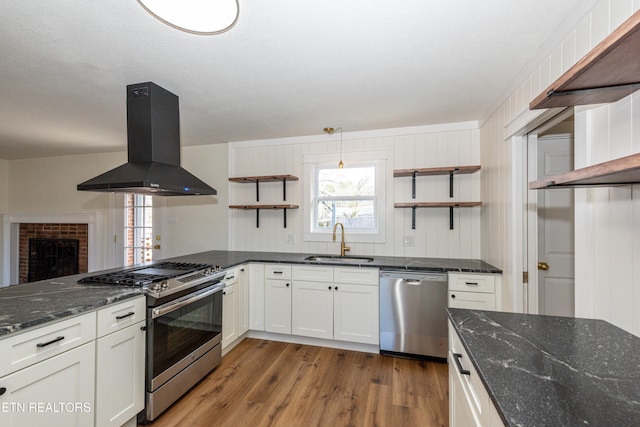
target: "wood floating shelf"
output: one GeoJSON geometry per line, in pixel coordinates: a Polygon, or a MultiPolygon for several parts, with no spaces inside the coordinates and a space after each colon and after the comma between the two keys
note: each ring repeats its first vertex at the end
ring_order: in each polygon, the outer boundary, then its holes
{"type": "Polygon", "coordinates": [[[287,220],[286,213],[287,209],[297,209],[300,207],[298,205],[286,204],[273,204],[269,205],[263,204],[256,204],[254,205],[230,205],[229,208],[232,209],[256,210],[256,227],[259,228],[259,213],[261,209],[268,210],[283,210],[284,228],[287,228],[287,220]]]}
{"type": "Polygon", "coordinates": [[[403,169],[394,170],[393,177],[412,177],[412,198],[416,199],[416,176],[423,176],[449,175],[449,189],[450,197],[453,197],[453,178],[455,174],[471,174],[481,169],[481,165],[474,165],[472,166],[462,166],[440,167],[427,168],[403,169]]]}
{"type": "Polygon", "coordinates": [[[260,176],[238,177],[233,177],[228,180],[232,182],[243,183],[256,183],[256,201],[259,201],[259,186],[260,182],[283,182],[283,201],[286,201],[286,181],[297,181],[300,179],[296,176],[285,174],[287,175],[270,175],[260,176]]]}
{"type": "Polygon", "coordinates": [[[529,109],[539,109],[614,102],[640,89],[640,61],[637,56],[640,51],[640,11],[635,13],[561,76],[542,93],[530,102],[529,109]]]}
{"type": "Polygon", "coordinates": [[[449,207],[450,226],[450,230],[454,230],[453,209],[457,207],[474,207],[481,206],[483,202],[410,202],[406,203],[405,202],[401,203],[395,203],[394,206],[396,208],[412,208],[412,229],[415,229],[416,217],[416,208],[436,208],[449,207]]]}
{"type": "Polygon", "coordinates": [[[640,183],[640,153],[628,156],[594,165],[561,174],[556,176],[535,181],[529,183],[529,189],[544,189],[599,186],[606,186],[627,185],[636,183],[640,183]]]}

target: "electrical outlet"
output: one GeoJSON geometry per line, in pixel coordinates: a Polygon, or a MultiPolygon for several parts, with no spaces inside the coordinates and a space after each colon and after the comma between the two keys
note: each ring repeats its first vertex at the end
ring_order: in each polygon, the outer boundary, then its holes
{"type": "Polygon", "coordinates": [[[295,235],[291,234],[288,234],[286,237],[286,243],[289,244],[295,244],[295,235]]]}
{"type": "Polygon", "coordinates": [[[403,247],[410,247],[414,246],[414,237],[412,236],[403,236],[403,247]]]}

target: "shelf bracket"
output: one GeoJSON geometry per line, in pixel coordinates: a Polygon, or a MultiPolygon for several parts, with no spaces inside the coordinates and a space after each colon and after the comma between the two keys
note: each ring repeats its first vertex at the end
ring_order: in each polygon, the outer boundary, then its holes
{"type": "Polygon", "coordinates": [[[450,225],[449,229],[452,230],[454,229],[454,216],[453,211],[454,207],[452,206],[450,206],[449,209],[450,225]]]}
{"type": "Polygon", "coordinates": [[[283,210],[284,227],[285,228],[287,228],[287,210],[285,207],[283,210]]]}
{"type": "Polygon", "coordinates": [[[454,179],[454,175],[455,171],[451,171],[449,175],[449,187],[450,187],[449,196],[451,199],[454,195],[453,187],[454,179]]]}
{"type": "MultiPolygon", "coordinates": [[[[286,201],[286,179],[282,179],[283,187],[283,201],[286,201]]],[[[285,221],[285,229],[286,227],[286,219],[285,221]]]]}
{"type": "Polygon", "coordinates": [[[259,180],[256,180],[256,201],[259,201],[259,180]]]}
{"type": "Polygon", "coordinates": [[[416,183],[417,171],[413,171],[412,178],[412,198],[415,199],[416,199],[416,183]]]}
{"type": "Polygon", "coordinates": [[[412,208],[412,229],[416,230],[416,214],[417,206],[414,205],[412,208]]]}

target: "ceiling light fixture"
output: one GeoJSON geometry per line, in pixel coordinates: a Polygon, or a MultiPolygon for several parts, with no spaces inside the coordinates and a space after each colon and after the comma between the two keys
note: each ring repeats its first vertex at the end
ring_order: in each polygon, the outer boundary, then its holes
{"type": "Polygon", "coordinates": [[[326,127],[322,130],[329,135],[333,135],[336,131],[340,131],[340,159],[338,164],[338,168],[342,169],[344,166],[344,164],[342,160],[342,127],[335,128],[335,129],[331,127],[326,127]]]}
{"type": "Polygon", "coordinates": [[[183,0],[179,1],[171,0],[137,0],[142,7],[153,16],[168,25],[180,30],[191,33],[205,35],[211,35],[223,33],[233,27],[238,20],[239,12],[239,5],[238,0],[183,0]]]}

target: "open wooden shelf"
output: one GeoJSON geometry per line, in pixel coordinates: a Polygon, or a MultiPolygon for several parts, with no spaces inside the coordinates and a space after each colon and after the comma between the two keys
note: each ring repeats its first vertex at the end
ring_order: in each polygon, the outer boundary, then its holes
{"type": "Polygon", "coordinates": [[[231,209],[256,210],[256,227],[259,228],[260,210],[283,210],[283,214],[284,228],[287,228],[287,218],[286,213],[287,209],[297,209],[300,207],[298,205],[284,204],[255,204],[251,205],[230,205],[229,208],[231,209]]]}
{"type": "Polygon", "coordinates": [[[529,184],[529,189],[543,189],[577,187],[627,185],[629,184],[640,183],[640,153],[632,155],[567,172],[553,177],[531,182],[529,184]]]}
{"type": "Polygon", "coordinates": [[[614,102],[640,89],[640,59],[638,54],[640,50],[640,11],[635,13],[554,82],[542,93],[530,102],[529,109],[537,109],[614,102]]]}
{"type": "Polygon", "coordinates": [[[284,204],[254,204],[252,205],[230,205],[229,208],[234,209],[269,209],[273,210],[284,209],[298,209],[299,207],[298,205],[284,204]]]}
{"type": "Polygon", "coordinates": [[[239,177],[235,177],[229,178],[229,181],[241,183],[271,182],[284,181],[298,181],[299,179],[298,177],[291,175],[286,174],[284,175],[273,175],[259,176],[239,177]]]}
{"type": "Polygon", "coordinates": [[[394,170],[393,177],[403,177],[414,176],[414,174],[417,176],[442,175],[457,174],[467,174],[475,172],[481,169],[481,166],[477,165],[472,166],[464,166],[444,167],[422,168],[406,169],[402,169],[394,170]]]}
{"type": "Polygon", "coordinates": [[[395,203],[394,208],[412,208],[412,229],[416,229],[416,208],[436,208],[449,207],[450,226],[450,230],[454,230],[453,209],[457,207],[472,207],[481,206],[483,202],[403,202],[399,203],[395,203]]]}

